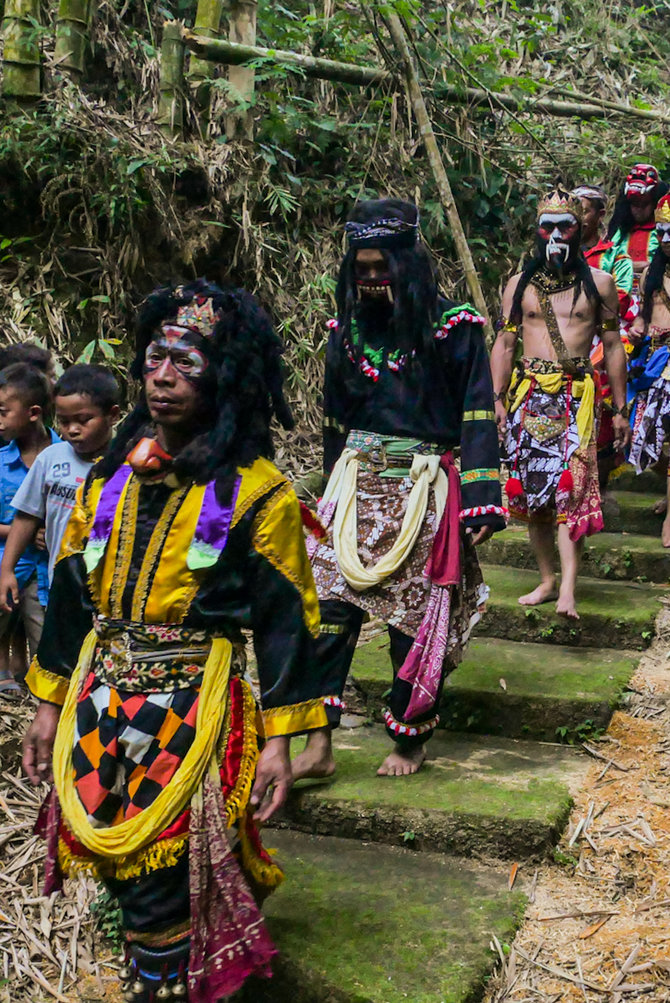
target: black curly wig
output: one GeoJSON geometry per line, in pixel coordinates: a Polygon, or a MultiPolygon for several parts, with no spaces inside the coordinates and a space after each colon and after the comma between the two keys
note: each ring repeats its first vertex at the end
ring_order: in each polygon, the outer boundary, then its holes
{"type": "Polygon", "coordinates": [[[664,276],[669,263],[668,259],[659,245],[652,257],[646,275],[642,300],[641,315],[646,327],[650,323],[652,314],[654,294],[662,288],[664,276]]]}
{"type": "MultiPolygon", "coordinates": [[[[394,347],[409,352],[415,350],[419,353],[433,349],[435,324],[438,310],[438,290],[432,259],[425,245],[418,241],[411,247],[384,249],[393,290],[394,300],[388,331],[394,347]]],[[[345,340],[350,343],[351,318],[363,309],[357,293],[355,270],[356,247],[350,246],[341,264],[336,292],[339,330],[345,340]]],[[[418,221],[418,211],[413,203],[395,199],[361,201],[347,217],[352,222],[371,223],[393,217],[415,225],[418,221]]]]}
{"type": "MultiPolygon", "coordinates": [[[[210,385],[210,398],[203,409],[203,420],[194,438],[173,458],[172,469],[181,478],[203,484],[213,480],[232,485],[237,466],[247,466],[260,456],[273,458],[274,452],[270,425],[274,416],[286,430],[295,425],[284,395],[281,356],[284,347],[273,331],[271,320],[253,296],[241,289],[222,289],[203,278],[186,285],[160,287],[148,296],[139,311],[136,333],[136,355],[131,367],[131,375],[141,380],[146,349],[164,322],[176,319],[178,309],[198,297],[211,298],[214,312],[218,318],[211,337],[204,339],[204,349],[216,376],[210,385]]],[[[97,466],[96,475],[106,477],[112,475],[150,426],[150,416],[144,393],[139,402],[121,424],[107,454],[97,466]]]]}

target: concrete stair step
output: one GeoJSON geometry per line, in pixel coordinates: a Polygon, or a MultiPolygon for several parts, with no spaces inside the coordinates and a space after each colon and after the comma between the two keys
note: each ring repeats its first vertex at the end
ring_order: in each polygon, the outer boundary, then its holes
{"type": "Polygon", "coordinates": [[[660,538],[661,526],[664,516],[655,514],[653,509],[662,496],[657,493],[646,493],[635,491],[622,491],[617,488],[612,494],[617,506],[607,504],[604,511],[605,528],[608,532],[617,533],[624,532],[656,537],[661,548],[660,538]]]}
{"type": "Polygon", "coordinates": [[[275,978],[250,982],[240,996],[243,1003],[401,1003],[465,1003],[480,998],[495,959],[488,945],[494,933],[502,944],[512,940],[522,914],[524,899],[520,891],[507,891],[507,876],[499,869],[405,849],[356,844],[352,841],[282,832],[266,833],[266,844],[278,847],[278,858],[286,872],[287,881],[263,904],[269,928],[281,955],[274,963],[275,978]]]}
{"type": "Polygon", "coordinates": [[[366,725],[351,729],[339,729],[333,734],[337,769],[332,782],[298,782],[276,824],[317,834],[334,835],[401,846],[410,843],[412,848],[478,857],[492,856],[517,860],[538,859],[550,853],[569,816],[571,793],[582,781],[588,762],[581,750],[557,745],[436,732],[428,745],[428,759],[417,775],[399,778],[376,777],[376,770],[392,747],[383,726],[366,725]]]}
{"type": "Polygon", "coordinates": [[[660,609],[659,600],[665,592],[661,585],[605,581],[583,577],[578,580],[576,599],[580,620],[574,621],[556,615],[554,602],[534,607],[522,607],[518,602],[519,596],[529,592],[538,584],[538,572],[487,565],[482,569],[491,593],[486,613],[475,629],[478,636],[497,637],[517,641],[542,642],[561,645],[643,650],[652,642],[655,619],[660,609]]]}
{"type": "MultiPolygon", "coordinates": [[[[440,710],[440,726],[451,730],[510,737],[553,741],[562,740],[577,741],[606,726],[640,658],[636,652],[521,643],[493,638],[477,638],[470,643],[464,660],[448,679],[440,710]]],[[[385,631],[357,649],[352,668],[352,676],[365,697],[368,713],[379,722],[392,675],[387,635],[385,631]]]]}
{"type": "MultiPolygon", "coordinates": [[[[670,579],[670,551],[663,548],[658,537],[647,535],[603,532],[586,539],[582,565],[584,574],[595,578],[613,580],[644,580],[659,583],[667,583],[670,579]]],[[[488,563],[530,570],[535,570],[537,565],[525,525],[515,522],[502,532],[498,533],[480,548],[480,559],[488,563]]]]}

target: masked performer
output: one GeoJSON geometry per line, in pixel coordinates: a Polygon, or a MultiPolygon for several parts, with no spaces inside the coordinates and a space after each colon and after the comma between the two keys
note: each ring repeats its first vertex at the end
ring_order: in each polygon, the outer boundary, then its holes
{"type": "Polygon", "coordinates": [[[660,180],[659,171],[651,164],[636,164],[630,170],[614,208],[613,214],[608,227],[607,236],[614,244],[618,253],[627,253],[633,261],[636,288],[640,275],[651,259],[658,245],[654,222],[654,209],[661,196],[667,192],[669,186],[660,180]]]}
{"type": "Polygon", "coordinates": [[[60,874],[92,869],[120,902],[128,953],[121,972],[126,1000],[147,1001],[188,999],[208,1003],[232,995],[251,973],[267,975],[274,950],[256,904],[282,877],[261,846],[254,818],[264,821],[285,797],[291,780],[287,736],[326,725],[323,696],[313,669],[314,636],[319,632],[318,602],[304,544],[298,502],[290,486],[272,463],[271,418],[291,428],[291,415],[282,393],[279,341],[254,298],[240,290],[226,291],[200,280],[189,286],[159,289],[147,299],[140,316],[133,374],[144,378],[144,392],[78,499],[57,564],[43,637],[28,679],[40,705],[24,744],[24,767],[34,783],[49,776],[49,753],[56,732],[53,760],[55,787],[44,819],[50,865],[48,891],[60,874]],[[257,708],[244,674],[243,628],[253,632],[260,684],[265,745],[258,759],[257,708]]]}
{"type": "Polygon", "coordinates": [[[595,447],[596,390],[589,355],[595,335],[602,337],[606,369],[613,396],[615,446],[622,445],[630,430],[621,412],[625,406],[626,359],[619,333],[617,291],[612,277],[589,267],[580,253],[582,202],[559,189],[545,197],[538,206],[536,253],[521,273],[510,279],[503,296],[503,323],[491,355],[497,415],[505,440],[511,475],[507,485],[510,512],[529,521],[529,533],[541,575],[540,586],[518,600],[527,607],[557,599],[557,612],[570,618],[578,618],[574,596],[582,538],[603,528],[595,447]],[[553,563],[554,519],[558,525],[558,544],[561,563],[561,588],[557,594],[553,563]],[[523,357],[512,373],[517,337],[523,335],[523,357]]]}
{"type": "MultiPolygon", "coordinates": [[[[599,185],[581,185],[571,193],[580,199],[583,211],[582,226],[582,252],[589,267],[610,273],[615,283],[619,300],[622,340],[627,353],[632,347],[625,332],[634,318],[628,315],[633,287],[633,262],[628,254],[619,250],[611,240],[603,237],[602,227],[607,207],[607,195],[599,185]]],[[[598,336],[590,355],[592,364],[599,375],[602,405],[597,438],[597,452],[600,490],[603,497],[607,487],[609,476],[613,469],[624,461],[623,453],[614,450],[614,431],[612,419],[612,397],[604,366],[604,347],[598,336]]]]}
{"type": "MultiPolygon", "coordinates": [[[[633,418],[633,439],[629,458],[639,472],[656,463],[663,462],[663,445],[670,431],[670,196],[664,195],[655,210],[656,232],[659,245],[649,266],[641,277],[642,309],[631,330],[631,338],[646,342],[646,352],[636,360],[634,372],[634,388],[638,390],[633,418]],[[638,362],[643,359],[644,367],[638,362]]],[[[663,547],[670,547],[670,515],[667,505],[656,509],[667,513],[662,528],[663,547]]],[[[670,496],[670,479],[668,479],[668,493],[670,496]]]]}
{"type": "MultiPolygon", "coordinates": [[[[397,776],[416,772],[425,758],[424,746],[438,720],[436,712],[445,675],[456,665],[486,595],[473,546],[506,524],[500,496],[498,451],[489,365],[480,318],[469,305],[458,306],[439,296],[432,260],[421,240],[416,206],[398,199],[359,203],[345,227],[350,245],[341,266],[337,290],[338,320],[333,322],[326,357],[324,437],[325,470],[330,475],[319,513],[328,527],[328,539],[316,548],[312,560],[321,606],[322,631],[318,647],[326,692],[342,693],[362,622],[371,614],[388,625],[395,678],[384,720],[395,748],[377,772],[397,776]],[[450,451],[461,445],[460,479],[450,451]]],[[[310,734],[305,752],[294,761],[294,776],[320,776],[334,770],[329,731],[310,734]]],[[[340,703],[327,709],[332,726],[339,723],[340,703]]]]}

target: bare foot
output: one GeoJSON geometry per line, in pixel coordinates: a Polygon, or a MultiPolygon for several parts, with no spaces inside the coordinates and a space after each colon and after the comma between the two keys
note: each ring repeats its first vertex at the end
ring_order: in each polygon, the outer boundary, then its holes
{"type": "Polygon", "coordinates": [[[332,776],[335,771],[335,762],[333,754],[330,728],[324,728],[310,733],[304,750],[292,762],[291,767],[294,781],[307,778],[322,779],[332,776]]]}
{"type": "Polygon", "coordinates": [[[659,515],[665,515],[668,507],[667,498],[660,498],[654,505],[652,510],[654,514],[659,515]]]}
{"type": "Polygon", "coordinates": [[[416,746],[411,749],[403,749],[396,743],[393,751],[384,761],[377,772],[377,776],[408,776],[417,773],[426,758],[425,745],[416,746]]]}
{"type": "Polygon", "coordinates": [[[670,515],[667,514],[662,526],[662,531],[661,535],[663,547],[666,548],[670,548],[670,515]]]}
{"type": "Polygon", "coordinates": [[[560,594],[556,606],[556,613],[569,619],[574,620],[579,620],[580,618],[577,612],[574,595],[570,595],[562,596],[560,594]]]}
{"type": "Polygon", "coordinates": [[[525,606],[534,606],[556,600],[558,595],[556,587],[556,581],[554,577],[553,579],[541,582],[539,586],[529,593],[519,597],[518,603],[525,606]]]}

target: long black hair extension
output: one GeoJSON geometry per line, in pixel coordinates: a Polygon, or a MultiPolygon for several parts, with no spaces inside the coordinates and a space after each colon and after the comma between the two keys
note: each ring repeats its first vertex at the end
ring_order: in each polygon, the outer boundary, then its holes
{"type": "MultiPolygon", "coordinates": [[[[631,205],[622,188],[615,203],[612,215],[607,228],[607,238],[611,239],[618,230],[622,237],[629,237],[635,223],[632,213],[631,205]]],[[[664,194],[668,192],[669,188],[668,184],[661,180],[656,185],[653,193],[650,197],[650,202],[655,206],[664,194]]]]}
{"type": "MultiPolygon", "coordinates": [[[[595,322],[599,327],[602,319],[602,299],[593,278],[591,269],[580,250],[575,258],[573,271],[576,282],[574,290],[572,309],[574,309],[582,290],[595,309],[595,322]]],[[[509,321],[516,326],[521,324],[523,316],[522,305],[523,296],[528,285],[536,273],[542,269],[545,263],[544,249],[540,255],[539,248],[535,254],[527,263],[522,270],[520,278],[514,293],[509,321]]]]}
{"type": "MultiPolygon", "coordinates": [[[[420,241],[412,247],[381,250],[387,260],[394,298],[388,333],[394,348],[422,353],[433,347],[438,308],[437,283],[432,259],[427,249],[420,241]]],[[[338,330],[344,340],[351,344],[350,332],[352,319],[360,309],[354,272],[357,247],[350,246],[342,261],[336,291],[338,314],[338,330]]],[[[371,223],[392,217],[414,224],[418,223],[418,211],[413,203],[395,199],[361,201],[349,214],[349,220],[360,223],[371,223]]]]}
{"type": "Polygon", "coordinates": [[[663,280],[668,260],[660,246],[656,250],[650,262],[645,279],[642,303],[641,315],[646,327],[650,323],[652,314],[654,293],[660,290],[663,286],[663,280]]]}
{"type": "MultiPolygon", "coordinates": [[[[206,339],[205,350],[214,373],[211,392],[211,406],[203,407],[203,421],[193,439],[173,458],[172,469],[181,478],[201,484],[217,478],[225,495],[232,484],[237,466],[247,466],[260,456],[273,458],[274,452],[270,425],[274,416],[286,430],[295,424],[283,391],[283,375],[281,365],[282,343],[273,330],[270,319],[253,296],[241,289],[222,289],[204,279],[199,279],[187,285],[161,287],[148,296],[139,311],[136,335],[136,355],[131,368],[131,375],[141,380],[146,349],[159,330],[161,323],[176,318],[178,308],[189,303],[195,296],[211,298],[214,312],[220,314],[211,337],[206,339]]],[[[148,406],[143,392],[137,405],[121,424],[109,450],[95,469],[98,476],[109,477],[120,466],[131,449],[147,431],[150,421],[148,406]]]]}

